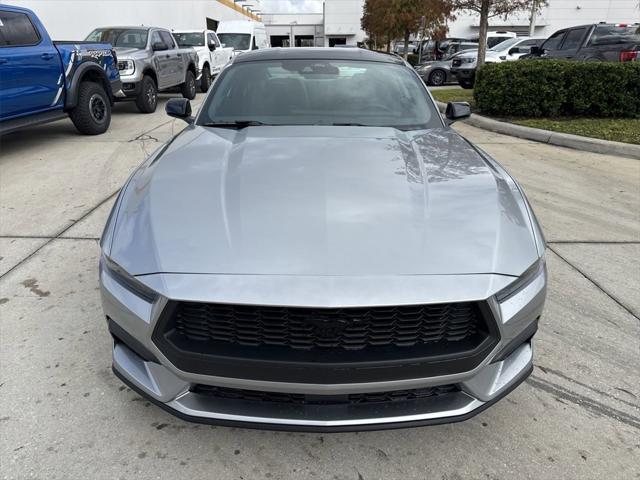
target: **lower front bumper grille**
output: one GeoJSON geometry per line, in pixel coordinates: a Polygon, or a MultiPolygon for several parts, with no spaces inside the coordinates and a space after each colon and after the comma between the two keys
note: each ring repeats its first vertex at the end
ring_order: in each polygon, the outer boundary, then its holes
{"type": "Polygon", "coordinates": [[[191,392],[211,398],[255,402],[266,402],[274,404],[301,405],[350,405],[383,404],[418,400],[461,391],[458,385],[446,385],[414,389],[367,393],[359,393],[339,395],[315,395],[275,392],[235,389],[198,384],[191,388],[191,392]]]}

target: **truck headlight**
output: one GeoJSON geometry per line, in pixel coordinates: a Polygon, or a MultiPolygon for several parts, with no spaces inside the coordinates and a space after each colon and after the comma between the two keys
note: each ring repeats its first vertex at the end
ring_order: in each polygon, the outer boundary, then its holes
{"type": "Polygon", "coordinates": [[[101,262],[104,269],[111,278],[117,282],[124,288],[148,303],[152,303],[157,299],[158,295],[157,293],[142,283],[123,269],[123,268],[107,256],[103,254],[101,258],[101,262]]]}
{"type": "Polygon", "coordinates": [[[125,76],[132,75],[135,71],[135,62],[132,60],[121,60],[119,61],[118,62],[118,67],[120,75],[125,76]]]}
{"type": "Polygon", "coordinates": [[[545,267],[545,259],[543,255],[521,275],[509,285],[501,290],[495,295],[497,300],[501,303],[512,297],[524,289],[544,271],[545,267]]]}

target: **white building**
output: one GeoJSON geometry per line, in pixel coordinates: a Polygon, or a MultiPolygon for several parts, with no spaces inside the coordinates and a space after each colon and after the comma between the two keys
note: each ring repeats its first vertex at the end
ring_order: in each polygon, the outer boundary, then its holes
{"type": "Polygon", "coordinates": [[[262,17],[267,29],[267,34],[270,38],[271,45],[275,47],[288,47],[293,43],[295,47],[315,46],[356,45],[364,41],[366,34],[361,29],[364,0],[325,0],[322,12],[315,13],[285,14],[264,12],[262,17]]]}
{"type": "Polygon", "coordinates": [[[3,0],[3,3],[16,5],[32,9],[39,17],[53,38],[59,40],[82,40],[95,28],[105,26],[128,25],[145,25],[176,29],[208,28],[216,30],[218,22],[225,20],[260,20],[260,0],[243,0],[241,2],[230,0],[150,0],[112,1],[86,0],[3,0]]]}
{"type": "MultiPolygon", "coordinates": [[[[640,12],[638,0],[548,0],[548,6],[544,7],[536,18],[535,36],[548,37],[556,31],[566,27],[602,22],[613,23],[631,23],[640,22],[640,12]]],[[[508,16],[507,18],[497,17],[490,19],[489,26],[490,30],[506,30],[515,32],[519,35],[528,35],[530,12],[520,12],[508,16]]],[[[456,20],[450,23],[448,36],[469,38],[478,36],[479,26],[479,16],[459,11],[456,15],[456,20]]]]}

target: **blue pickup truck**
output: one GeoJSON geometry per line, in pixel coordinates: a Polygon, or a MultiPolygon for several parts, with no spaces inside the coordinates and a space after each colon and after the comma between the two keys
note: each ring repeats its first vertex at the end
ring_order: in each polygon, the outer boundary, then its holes
{"type": "Polygon", "coordinates": [[[109,127],[111,116],[111,108],[116,97],[123,96],[116,55],[109,43],[83,42],[53,42],[37,17],[31,10],[0,4],[0,134],[36,124],[52,121],[69,116],[80,133],[91,135],[104,133],[109,127]]]}

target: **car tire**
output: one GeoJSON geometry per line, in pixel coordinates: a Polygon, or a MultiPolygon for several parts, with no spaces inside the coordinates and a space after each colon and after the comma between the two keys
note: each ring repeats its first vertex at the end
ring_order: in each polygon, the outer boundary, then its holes
{"type": "Polygon", "coordinates": [[[474,87],[474,82],[471,80],[465,79],[467,80],[460,80],[459,83],[462,88],[467,89],[473,89],[474,87]]]}
{"type": "Polygon", "coordinates": [[[210,70],[208,65],[207,65],[203,67],[201,79],[200,84],[200,86],[202,93],[207,93],[207,92],[211,85],[212,81],[210,70]]]}
{"type": "Polygon", "coordinates": [[[429,75],[428,80],[428,85],[435,86],[441,86],[445,84],[446,78],[446,73],[442,70],[437,69],[439,70],[435,70],[429,75]]]}
{"type": "Polygon", "coordinates": [[[187,99],[192,100],[196,97],[197,90],[195,76],[191,70],[187,70],[185,77],[185,81],[180,87],[182,96],[187,99]]]}
{"type": "Polygon", "coordinates": [[[145,75],[141,82],[141,89],[140,93],[136,98],[135,102],[138,109],[141,113],[152,113],[156,110],[158,98],[158,91],[156,83],[152,77],[145,75]]]}
{"type": "Polygon", "coordinates": [[[70,111],[69,115],[74,125],[79,132],[86,135],[96,135],[104,133],[109,128],[111,117],[111,102],[103,86],[97,83],[88,81],[84,81],[79,85],[77,105],[70,111]]]}

